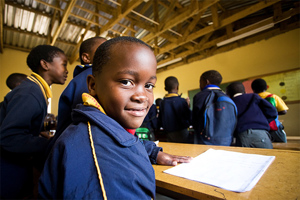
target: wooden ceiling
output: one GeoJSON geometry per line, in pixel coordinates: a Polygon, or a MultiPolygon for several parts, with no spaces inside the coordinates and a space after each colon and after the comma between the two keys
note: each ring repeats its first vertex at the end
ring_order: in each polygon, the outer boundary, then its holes
{"type": "Polygon", "coordinates": [[[81,42],[89,37],[97,35],[109,38],[121,36],[132,36],[140,39],[152,46],[156,55],[158,64],[158,72],[206,58],[239,47],[275,36],[294,29],[299,28],[299,10],[300,1],[296,0],[5,0],[0,2],[1,11],[0,18],[1,22],[0,27],[0,51],[4,52],[7,47],[29,52],[33,46],[40,44],[49,44],[57,46],[65,51],[71,64],[78,59],[78,50],[81,42]]]}

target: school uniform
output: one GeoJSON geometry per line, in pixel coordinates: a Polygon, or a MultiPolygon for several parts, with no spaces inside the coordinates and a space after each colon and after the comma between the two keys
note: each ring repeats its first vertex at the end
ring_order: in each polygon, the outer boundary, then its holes
{"type": "Polygon", "coordinates": [[[32,80],[26,79],[20,85],[6,95],[0,113],[0,134],[1,156],[1,164],[0,168],[1,172],[1,198],[24,198],[25,196],[32,195],[32,189],[33,181],[32,172],[34,163],[38,167],[42,167],[42,161],[41,157],[46,149],[48,143],[48,139],[39,136],[44,124],[44,119],[47,113],[47,100],[52,94],[49,86],[39,74],[32,73],[35,74],[29,77],[32,80]]]}
{"type": "Polygon", "coordinates": [[[157,153],[161,148],[156,147],[153,142],[144,144],[137,136],[129,133],[115,121],[97,108],[79,104],[72,114],[73,124],[68,127],[56,142],[46,162],[39,184],[39,193],[42,198],[49,199],[103,199],[105,195],[109,199],[150,199],[155,197],[155,176],[151,161],[156,161],[157,153]],[[148,154],[144,145],[155,150],[148,154]],[[91,127],[89,132],[88,121],[91,127]]]}
{"type": "Polygon", "coordinates": [[[188,141],[189,132],[188,132],[187,128],[190,126],[191,122],[191,111],[185,99],[180,97],[180,95],[173,93],[171,93],[166,95],[160,105],[159,116],[159,121],[161,126],[167,134],[168,142],[175,142],[184,143],[188,141]]]}
{"type": "Polygon", "coordinates": [[[88,75],[92,74],[92,67],[91,63],[86,65],[77,65],[74,70],[73,74],[73,78],[63,92],[60,97],[59,101],[58,118],[58,122],[56,132],[55,140],[63,131],[66,127],[72,123],[71,115],[72,109],[74,109],[75,108],[77,104],[82,103],[82,96],[81,98],[82,93],[88,93],[88,89],[86,81],[88,75]]]}
{"type": "Polygon", "coordinates": [[[237,139],[237,146],[247,147],[262,148],[267,148],[272,149],[272,143],[268,132],[269,130],[269,122],[273,120],[277,117],[277,112],[273,105],[271,105],[267,100],[263,99],[256,94],[252,93],[248,94],[242,94],[240,93],[235,95],[232,99],[235,103],[237,107],[238,111],[238,121],[235,132],[235,135],[237,139]]]}

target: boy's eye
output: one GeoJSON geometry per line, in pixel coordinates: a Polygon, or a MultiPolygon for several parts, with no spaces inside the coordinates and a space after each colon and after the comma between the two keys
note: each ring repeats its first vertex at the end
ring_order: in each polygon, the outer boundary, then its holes
{"type": "Polygon", "coordinates": [[[144,86],[148,89],[152,89],[151,90],[156,86],[154,85],[149,83],[144,86]]]}
{"type": "Polygon", "coordinates": [[[129,86],[133,85],[131,81],[129,80],[121,80],[120,82],[125,86],[129,86]]]}

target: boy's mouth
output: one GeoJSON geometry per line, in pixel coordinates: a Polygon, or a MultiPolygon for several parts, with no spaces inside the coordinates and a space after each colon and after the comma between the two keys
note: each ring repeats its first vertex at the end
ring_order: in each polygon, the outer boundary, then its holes
{"type": "Polygon", "coordinates": [[[146,115],[147,111],[147,109],[145,108],[141,108],[139,109],[125,109],[127,113],[128,113],[133,116],[138,117],[144,117],[146,115]]]}

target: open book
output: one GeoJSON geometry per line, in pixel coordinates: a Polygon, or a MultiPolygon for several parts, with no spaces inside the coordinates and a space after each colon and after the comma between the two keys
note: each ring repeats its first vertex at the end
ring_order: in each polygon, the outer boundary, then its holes
{"type": "Polygon", "coordinates": [[[200,182],[222,188],[228,190],[238,192],[243,192],[251,190],[256,184],[267,169],[275,158],[275,156],[268,156],[253,154],[249,154],[220,150],[210,149],[196,157],[189,163],[183,163],[174,167],[164,171],[166,173],[177,176],[200,182]]]}

